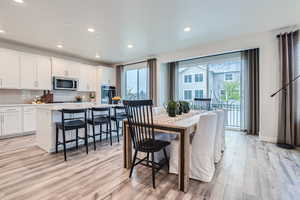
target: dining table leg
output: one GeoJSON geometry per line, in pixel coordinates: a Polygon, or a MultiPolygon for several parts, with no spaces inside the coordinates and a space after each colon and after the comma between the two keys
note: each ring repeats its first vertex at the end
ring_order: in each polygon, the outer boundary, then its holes
{"type": "Polygon", "coordinates": [[[132,160],[132,143],[130,135],[130,131],[129,127],[127,123],[123,122],[123,134],[124,138],[123,143],[123,152],[124,168],[129,169],[131,168],[132,160]]]}
{"type": "Polygon", "coordinates": [[[179,154],[178,158],[179,158],[178,162],[179,170],[179,177],[178,175],[179,181],[179,185],[178,183],[179,189],[180,191],[187,192],[188,190],[189,183],[190,167],[190,138],[188,132],[188,130],[183,130],[180,132],[179,139],[179,154]]]}

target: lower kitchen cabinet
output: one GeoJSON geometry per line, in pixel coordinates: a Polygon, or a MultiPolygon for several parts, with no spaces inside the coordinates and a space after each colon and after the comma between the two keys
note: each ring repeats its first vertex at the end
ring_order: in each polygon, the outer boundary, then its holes
{"type": "Polygon", "coordinates": [[[5,136],[14,134],[21,133],[22,131],[22,111],[21,107],[11,107],[7,108],[1,108],[0,111],[0,118],[1,132],[1,136],[5,136]]]}
{"type": "Polygon", "coordinates": [[[23,132],[32,132],[36,130],[36,108],[34,107],[24,107],[23,110],[23,132]]]}

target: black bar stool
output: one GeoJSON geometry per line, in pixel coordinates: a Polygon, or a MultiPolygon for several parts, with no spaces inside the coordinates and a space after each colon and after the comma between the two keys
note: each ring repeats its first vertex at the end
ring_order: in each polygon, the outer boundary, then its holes
{"type": "Polygon", "coordinates": [[[66,144],[72,142],[76,142],[76,147],[78,150],[78,143],[79,139],[83,139],[86,147],[86,152],[88,155],[88,145],[87,124],[87,110],[85,109],[63,109],[62,111],[61,109],[62,117],[62,121],[56,123],[56,154],[58,151],[58,147],[59,145],[63,145],[64,153],[64,157],[65,161],[67,160],[66,151],[66,144]],[[66,131],[70,131],[72,130],[76,130],[76,139],[66,140],[66,131]],[[78,132],[79,128],[80,129],[83,128],[84,130],[84,137],[79,137],[78,132]],[[59,132],[60,128],[62,131],[62,136],[63,142],[59,141],[59,132]]]}
{"type": "Polygon", "coordinates": [[[94,150],[96,150],[96,136],[100,136],[100,143],[102,140],[102,134],[106,134],[106,139],[108,139],[108,134],[110,137],[110,144],[112,145],[111,123],[111,119],[110,121],[111,116],[110,111],[110,107],[96,108],[95,107],[90,109],[91,111],[91,119],[88,119],[88,124],[92,125],[93,135],[88,135],[88,137],[92,137],[94,142],[94,150]],[[100,127],[100,132],[97,134],[95,130],[95,127],[99,125],[100,127]],[[106,129],[104,132],[102,125],[106,125],[106,129]]]}
{"type": "Polygon", "coordinates": [[[116,126],[116,129],[115,130],[111,130],[112,132],[116,132],[117,134],[117,138],[119,143],[119,136],[120,126],[120,122],[121,122],[125,119],[127,118],[127,113],[126,115],[125,107],[123,106],[114,106],[113,109],[114,110],[113,115],[111,118],[111,120],[115,122],[116,126]]]}

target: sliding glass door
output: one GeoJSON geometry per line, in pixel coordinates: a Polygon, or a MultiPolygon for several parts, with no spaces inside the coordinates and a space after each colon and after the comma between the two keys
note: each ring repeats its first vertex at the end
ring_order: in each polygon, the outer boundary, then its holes
{"type": "Polygon", "coordinates": [[[242,85],[241,67],[242,63],[240,53],[232,53],[223,55],[200,58],[187,61],[180,61],[176,70],[176,81],[177,83],[176,96],[178,100],[184,100],[193,104],[195,98],[211,98],[213,108],[225,108],[227,111],[227,126],[240,129],[241,127],[241,118],[242,114],[241,107],[241,98],[243,94],[242,85]]]}
{"type": "Polygon", "coordinates": [[[124,74],[125,86],[122,92],[123,92],[125,98],[123,99],[132,100],[137,100],[148,99],[149,97],[148,82],[149,74],[148,69],[146,65],[146,63],[137,65],[127,66],[124,69],[124,74]]]}

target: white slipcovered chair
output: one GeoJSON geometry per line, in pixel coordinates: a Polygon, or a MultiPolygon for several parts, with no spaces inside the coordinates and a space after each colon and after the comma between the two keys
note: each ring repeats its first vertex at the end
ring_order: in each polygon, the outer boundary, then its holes
{"type": "Polygon", "coordinates": [[[221,160],[222,156],[222,154],[225,136],[224,133],[225,132],[224,125],[224,111],[222,110],[215,110],[217,111],[213,111],[217,114],[217,126],[215,139],[215,143],[214,147],[215,147],[214,153],[215,151],[214,162],[217,163],[221,160]]]}
{"type": "MultiPolygon", "coordinates": [[[[217,114],[211,112],[201,113],[199,120],[196,132],[191,143],[190,148],[191,155],[190,156],[190,178],[206,182],[210,182],[214,175],[215,170],[214,157],[214,150],[215,140],[217,121],[217,114]]],[[[179,140],[172,140],[170,147],[171,151],[170,152],[170,165],[169,172],[172,173],[178,174],[178,152],[179,140]]]]}

